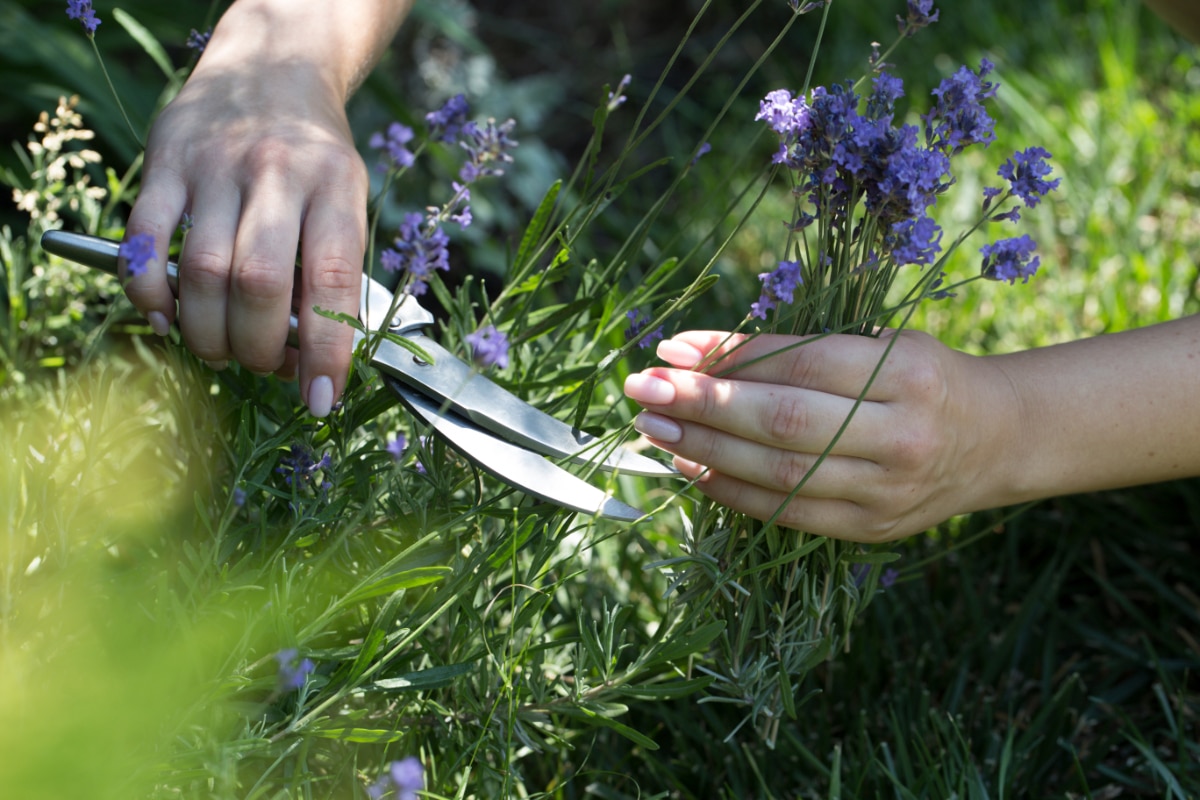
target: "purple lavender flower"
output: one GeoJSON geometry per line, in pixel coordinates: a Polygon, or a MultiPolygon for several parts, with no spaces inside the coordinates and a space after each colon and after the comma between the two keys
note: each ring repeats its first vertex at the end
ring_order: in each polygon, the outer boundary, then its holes
{"type": "Polygon", "coordinates": [[[407,213],[399,229],[399,235],[393,242],[393,248],[384,250],[380,255],[381,265],[386,271],[395,272],[407,269],[409,273],[406,291],[415,296],[420,296],[425,292],[428,278],[435,269],[449,271],[448,236],[435,221],[418,212],[407,213]]]}
{"type": "Polygon", "coordinates": [[[278,664],[278,682],[281,689],[288,690],[295,690],[300,688],[305,684],[307,677],[315,668],[314,663],[308,658],[300,659],[297,648],[287,648],[277,652],[274,656],[278,664]]]}
{"type": "Polygon", "coordinates": [[[448,99],[442,107],[425,115],[425,121],[428,127],[430,138],[436,141],[447,143],[453,143],[466,122],[466,118],[469,111],[469,104],[463,94],[458,94],[448,99]]]}
{"type": "Polygon", "coordinates": [[[417,800],[417,792],[425,788],[424,767],[418,758],[411,756],[388,764],[386,772],[377,779],[367,790],[368,796],[374,800],[381,800],[389,790],[396,789],[396,800],[417,800]]]}
{"type": "MultiPolygon", "coordinates": [[[[652,321],[650,316],[643,317],[640,311],[635,309],[626,312],[626,316],[630,323],[629,327],[625,332],[625,338],[627,342],[632,341],[642,335],[643,330],[652,321]]],[[[662,325],[645,335],[638,343],[639,349],[645,349],[664,337],[662,325]]]]}
{"type": "Polygon", "coordinates": [[[469,227],[472,222],[473,218],[469,204],[471,196],[469,187],[452,181],[452,187],[455,194],[451,201],[447,204],[443,212],[449,220],[458,224],[463,228],[469,227]]]}
{"type": "Polygon", "coordinates": [[[212,34],[212,28],[202,33],[192,28],[186,41],[186,46],[191,49],[195,50],[199,53],[203,53],[211,38],[212,34]]]}
{"type": "Polygon", "coordinates": [[[118,256],[126,261],[127,276],[136,277],[145,273],[156,257],[156,249],[154,237],[150,234],[143,233],[132,236],[120,245],[118,251],[118,256]]]}
{"type": "Polygon", "coordinates": [[[803,95],[793,98],[790,91],[782,89],[769,92],[761,102],[758,114],[754,117],[754,121],[765,121],[772,130],[780,137],[781,149],[774,160],[780,164],[787,155],[787,145],[794,141],[796,137],[810,126],[809,107],[803,95]]]}
{"type": "MultiPolygon", "coordinates": [[[[377,132],[370,137],[369,146],[374,149],[384,151],[394,167],[399,168],[411,167],[414,162],[414,155],[404,146],[413,139],[414,134],[412,129],[398,122],[393,122],[387,127],[386,134],[377,132]]],[[[381,168],[387,169],[386,163],[381,162],[381,168]]]]}
{"type": "Polygon", "coordinates": [[[620,106],[625,103],[627,99],[624,93],[630,84],[632,77],[630,74],[625,74],[619,83],[615,90],[608,92],[607,103],[607,110],[611,112],[615,110],[620,106]]]}
{"type": "Polygon", "coordinates": [[[407,446],[407,441],[405,435],[401,434],[389,441],[386,447],[387,452],[392,456],[393,460],[400,461],[403,456],[407,446]]]}
{"type": "Polygon", "coordinates": [[[886,244],[890,246],[891,252],[898,265],[915,264],[933,264],[941,248],[942,230],[928,215],[896,223],[892,228],[891,234],[886,244]]]}
{"type": "Polygon", "coordinates": [[[803,283],[799,261],[780,261],[776,270],[766,273],[762,273],[758,276],[763,286],[759,300],[751,305],[751,316],[765,320],[767,311],[776,308],[779,302],[791,303],[793,299],[795,289],[803,283]]]}
{"type": "Polygon", "coordinates": [[[989,279],[1014,283],[1019,277],[1024,283],[1035,274],[1040,264],[1040,258],[1035,255],[1036,244],[1027,234],[1022,236],[999,240],[983,246],[980,251],[984,256],[981,269],[982,276],[989,279]]]}
{"type": "Polygon", "coordinates": [[[962,66],[956,73],[942,81],[932,93],[938,100],[924,117],[927,144],[955,155],[968,145],[981,143],[987,145],[995,139],[994,123],[982,103],[995,95],[998,84],[983,80],[995,67],[988,59],[982,59],[978,72],[962,66]]]}
{"type": "Polygon", "coordinates": [[[907,0],[907,17],[896,17],[901,35],[911,36],[921,29],[938,20],[940,12],[932,8],[934,0],[907,0]]]}
{"type": "Polygon", "coordinates": [[[469,159],[460,170],[459,176],[464,184],[469,184],[484,176],[498,176],[504,174],[502,164],[512,162],[512,156],[507,152],[519,144],[510,137],[516,121],[510,119],[497,126],[492,118],[483,125],[473,122],[468,122],[463,125],[459,142],[469,155],[469,159]]]}
{"type": "Polygon", "coordinates": [[[68,18],[79,21],[88,35],[93,36],[101,21],[95,16],[95,12],[92,6],[92,0],[68,0],[66,11],[68,18]]]}
{"type": "Polygon", "coordinates": [[[695,166],[701,158],[712,150],[712,146],[710,142],[704,142],[699,147],[690,162],[689,166],[695,166]]]}
{"type": "Polygon", "coordinates": [[[1053,170],[1046,160],[1051,157],[1050,153],[1041,147],[1031,147],[1016,153],[1000,167],[997,174],[1010,182],[1011,193],[1022,199],[1027,207],[1035,207],[1042,197],[1059,186],[1061,179],[1057,178],[1051,181],[1043,180],[1053,170]]]}
{"type": "MultiPolygon", "coordinates": [[[[301,488],[307,485],[310,481],[314,480],[317,473],[330,467],[332,462],[330,454],[325,452],[319,460],[314,458],[312,450],[300,443],[291,445],[288,455],[281,457],[275,472],[284,475],[285,483],[289,486],[301,488]]],[[[323,482],[321,488],[328,488],[328,482],[323,482]]]]}
{"type": "Polygon", "coordinates": [[[241,487],[235,487],[231,494],[231,499],[235,507],[240,508],[244,506],[247,499],[247,492],[241,487]]]}
{"type": "Polygon", "coordinates": [[[509,343],[505,334],[489,324],[466,336],[466,342],[472,347],[474,360],[480,367],[489,367],[494,366],[502,369],[508,367],[508,359],[509,343]]]}
{"type": "Polygon", "coordinates": [[[872,81],[873,92],[867,103],[867,117],[873,119],[890,118],[894,111],[895,102],[902,97],[905,93],[902,79],[892,76],[881,70],[872,81]]]}

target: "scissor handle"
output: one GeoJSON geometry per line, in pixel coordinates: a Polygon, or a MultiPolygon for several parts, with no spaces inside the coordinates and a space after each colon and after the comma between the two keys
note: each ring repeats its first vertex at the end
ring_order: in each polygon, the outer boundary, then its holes
{"type": "MultiPolygon", "coordinates": [[[[432,324],[435,317],[411,295],[405,293],[387,325],[383,318],[394,303],[394,293],[363,272],[359,318],[370,331],[385,328],[397,334],[408,334],[432,324]]],[[[41,245],[45,251],[66,259],[119,276],[119,242],[100,237],[52,229],[42,234],[41,245]]],[[[173,294],[178,296],[178,265],[169,259],[166,265],[167,282],[173,294]]],[[[289,317],[288,345],[298,346],[299,319],[294,310],[289,317]]]]}

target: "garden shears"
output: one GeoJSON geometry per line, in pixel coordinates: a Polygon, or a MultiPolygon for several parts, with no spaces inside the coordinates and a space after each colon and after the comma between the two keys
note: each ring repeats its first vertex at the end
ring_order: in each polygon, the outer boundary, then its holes
{"type": "MultiPolygon", "coordinates": [[[[382,334],[372,337],[367,349],[371,364],[405,407],[475,465],[504,482],[538,498],[574,511],[624,521],[642,518],[643,512],[610,496],[545,457],[592,465],[599,470],[651,477],[678,476],[674,468],[582,432],[524,402],[449,352],[423,331],[434,323],[434,316],[410,294],[396,295],[364,272],[358,319],[367,331],[382,334]],[[401,337],[416,345],[413,351],[396,342],[401,337]]],[[[117,275],[119,241],[63,231],[47,231],[41,239],[44,251],[117,275]]],[[[172,291],[177,293],[178,265],[168,261],[167,274],[172,291]]],[[[290,320],[289,343],[296,345],[299,319],[293,310],[290,320]]],[[[355,347],[370,335],[355,329],[355,347]]]]}

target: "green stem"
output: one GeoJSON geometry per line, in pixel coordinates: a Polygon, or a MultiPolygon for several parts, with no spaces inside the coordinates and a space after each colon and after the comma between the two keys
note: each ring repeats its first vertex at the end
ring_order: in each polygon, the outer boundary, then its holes
{"type": "Polygon", "coordinates": [[[90,34],[88,37],[103,75],[132,137],[141,149],[145,150],[145,144],[133,125],[129,117],[107,69],[94,37],[90,34]]]}

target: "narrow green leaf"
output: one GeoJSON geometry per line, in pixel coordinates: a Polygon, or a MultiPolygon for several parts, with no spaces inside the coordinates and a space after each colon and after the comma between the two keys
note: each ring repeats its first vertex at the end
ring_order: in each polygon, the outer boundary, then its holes
{"type": "Polygon", "coordinates": [[[353,593],[343,603],[349,605],[370,598],[394,593],[394,592],[429,584],[440,580],[453,570],[449,566],[426,566],[407,570],[390,575],[353,593]]]}
{"type": "Polygon", "coordinates": [[[147,53],[163,73],[168,80],[174,77],[175,70],[165,50],[151,32],[129,14],[121,9],[113,9],[113,17],[147,53]]]}
{"type": "Polygon", "coordinates": [[[676,699],[688,696],[702,690],[711,684],[714,679],[708,676],[702,678],[687,680],[677,680],[653,684],[621,686],[617,691],[619,695],[644,700],[659,700],[676,699]]]}
{"type": "Polygon", "coordinates": [[[664,642],[651,663],[660,663],[674,661],[700,651],[705,648],[725,630],[725,621],[712,621],[690,632],[668,640],[664,642]]]}
{"type": "Polygon", "coordinates": [[[639,745],[649,750],[659,750],[657,743],[645,735],[630,727],[611,718],[584,707],[566,707],[555,710],[569,717],[584,721],[596,726],[609,728],[639,745]]]}
{"type": "Polygon", "coordinates": [[[552,184],[541,201],[524,233],[513,262],[519,270],[531,256],[533,251],[539,242],[547,224],[562,186],[561,178],[552,184]]]}
{"type": "Polygon", "coordinates": [[[446,687],[459,678],[472,672],[476,667],[476,662],[461,662],[376,681],[370,684],[367,688],[372,691],[393,692],[426,691],[446,687]]]}

